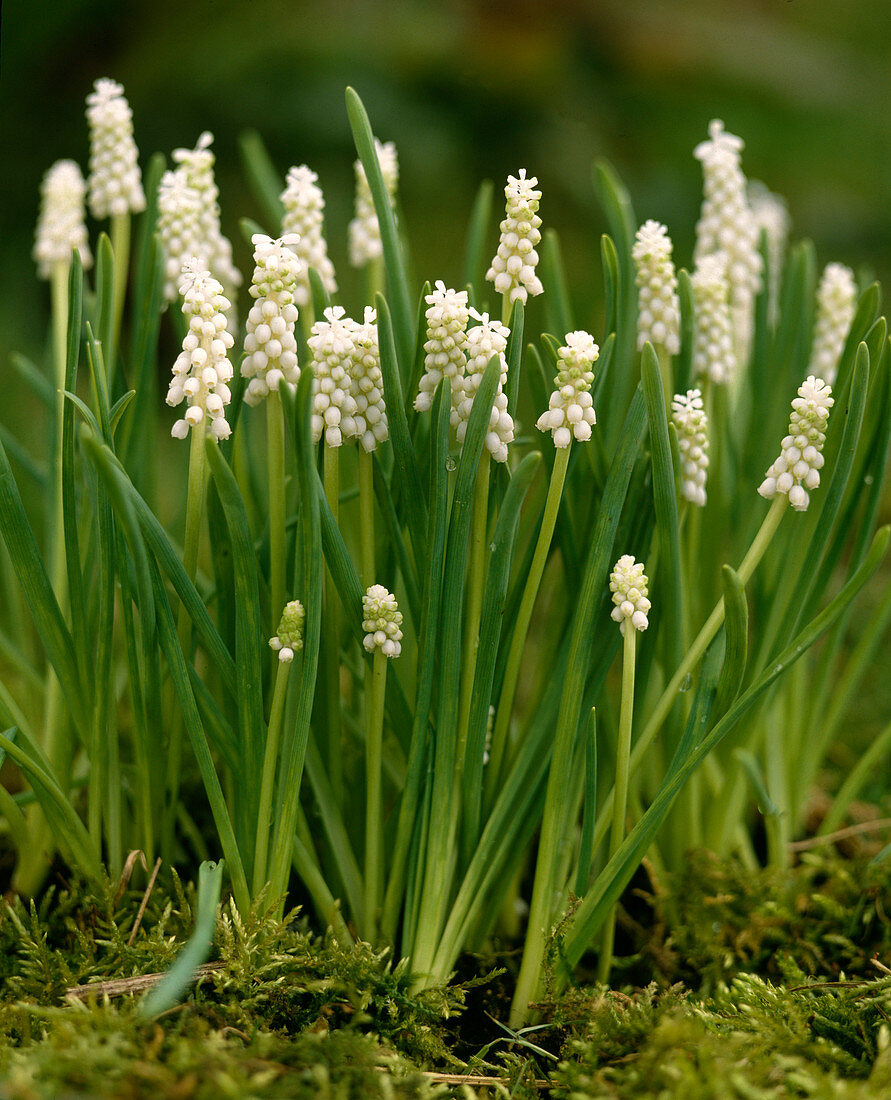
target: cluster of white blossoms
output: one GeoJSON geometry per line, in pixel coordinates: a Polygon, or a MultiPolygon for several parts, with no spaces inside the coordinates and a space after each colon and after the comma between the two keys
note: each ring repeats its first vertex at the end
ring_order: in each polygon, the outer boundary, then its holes
{"type": "Polygon", "coordinates": [[[503,389],[507,381],[507,363],[504,354],[510,332],[506,326],[471,308],[468,315],[480,323],[467,331],[466,352],[468,361],[465,374],[460,381],[460,388],[453,391],[452,425],[456,427],[457,441],[463,444],[474,400],[490,360],[497,355],[501,366],[500,379],[493,402],[485,445],[496,462],[506,462],[508,455],[508,446],[514,439],[514,423],[507,409],[507,397],[503,389]]]}
{"type": "Polygon", "coordinates": [[[141,212],[146,204],[138,161],[138,153],[133,136],[132,110],[123,94],[123,86],[111,79],[98,79],[94,85],[94,91],[87,96],[87,118],[90,134],[89,178],[88,182],[90,211],[96,219],[141,212]]]}
{"type": "Polygon", "coordinates": [[[706,481],[709,462],[707,429],[708,423],[700,390],[694,389],[672,397],[671,419],[677,431],[681,465],[681,495],[693,504],[704,506],[706,502],[706,481]]]}
{"type": "Polygon", "coordinates": [[[249,381],[243,398],[248,405],[255,406],[283,383],[293,387],[300,380],[295,333],[298,310],[294,302],[297,284],[304,265],[293,250],[298,241],[296,235],[291,234],[275,241],[263,233],[252,236],[255,268],[249,292],[255,301],[248,315],[241,373],[249,381]]]}
{"type": "Polygon", "coordinates": [[[305,610],[300,600],[294,600],[287,603],[284,607],[276,635],[269,640],[269,645],[278,655],[279,663],[289,663],[294,660],[295,653],[301,651],[303,647],[303,634],[305,618],[305,610]]]}
{"type": "Polygon", "coordinates": [[[648,587],[648,579],[644,573],[644,564],[635,562],[633,555],[626,554],[619,558],[611,572],[609,585],[614,606],[610,617],[619,624],[624,637],[628,621],[638,631],[646,630],[649,625],[647,615],[652,605],[647,597],[648,587]]]}
{"type": "Polygon", "coordinates": [[[638,229],[632,255],[636,268],[636,282],[638,289],[638,350],[648,341],[656,347],[662,346],[670,355],[677,355],[680,349],[680,323],[676,273],[672,258],[672,244],[665,225],[649,219],[638,229]]]}
{"type": "Polygon", "coordinates": [[[383,392],[383,380],[380,363],[379,336],[375,310],[365,306],[364,323],[355,325],[352,354],[349,369],[352,397],[355,405],[353,434],[366,452],[374,451],[378,443],[388,439],[388,425],[383,392]]]}
{"type": "MultiPolygon", "coordinates": [[[[241,285],[242,276],[233,263],[231,242],[222,234],[220,219],[219,190],[216,184],[213,171],[215,160],[211,147],[214,135],[206,130],[200,137],[194,150],[176,149],[172,155],[181,184],[170,196],[177,195],[183,203],[183,185],[196,194],[180,207],[183,219],[191,205],[197,212],[197,223],[185,233],[194,243],[194,254],[201,257],[209,268],[215,272],[230,295],[241,285]]],[[[162,238],[167,256],[167,244],[162,238]]]]}
{"type": "Polygon", "coordinates": [[[68,264],[73,250],[77,250],[84,268],[90,266],[92,261],[85,222],[85,204],[86,186],[79,166],[73,160],[59,160],[46,172],[41,184],[41,206],[36,230],[33,257],[37,265],[40,278],[49,279],[57,262],[68,264]]]}
{"type": "Polygon", "coordinates": [[[599,355],[599,348],[589,333],[579,330],[567,334],[565,338],[566,344],[559,349],[558,372],[555,380],[555,388],[550,397],[548,410],[539,417],[536,426],[540,431],[551,431],[555,448],[567,448],[573,439],[586,442],[591,436],[591,429],[596,420],[590,388],[594,380],[593,365],[599,355]]]}
{"type": "Polygon", "coordinates": [[[307,343],[313,358],[314,388],[312,415],[313,442],[319,442],[324,431],[326,446],[339,447],[345,439],[354,435],[356,406],[352,391],[350,371],[354,349],[356,322],[345,315],[344,307],[328,307],[324,312],[324,319],[314,323],[307,343]]]}
{"type": "Polygon", "coordinates": [[[779,292],[788,239],[791,227],[791,221],[787,206],[783,198],[773,193],[762,183],[750,180],[747,191],[749,204],[759,236],[762,231],[766,232],[767,243],[768,311],[771,324],[775,324],[779,306],[779,292]]]}
{"type": "Polygon", "coordinates": [[[847,334],[855,314],[857,298],[857,288],[851,268],[838,263],[830,263],[825,267],[817,292],[817,311],[809,371],[831,383],[835,381],[838,364],[847,334]]]}
{"type": "Polygon", "coordinates": [[[323,234],[323,213],[325,204],[322,191],[317,182],[318,175],[306,165],[289,168],[285,188],[280,197],[284,207],[282,226],[283,234],[296,234],[299,238],[294,250],[303,263],[295,292],[295,300],[300,307],[306,306],[312,301],[308,269],[313,268],[317,273],[327,294],[332,295],[338,291],[334,268],[327,252],[327,244],[323,234]]]}
{"type": "Polygon", "coordinates": [[[758,247],[758,228],[747,200],[746,181],[741,168],[742,139],[725,131],[722,120],[713,120],[709,125],[709,139],[696,147],[694,155],[703,165],[704,198],[700,218],[697,225],[694,259],[698,262],[703,256],[719,251],[726,252],[728,259],[727,275],[730,286],[730,301],[737,352],[741,362],[747,362],[752,338],[754,300],[761,286],[762,259],[758,247]]]}
{"type": "Polygon", "coordinates": [[[232,397],[228,385],[234,372],[227,355],[235,341],[226,328],[226,311],[231,307],[221,285],[204,266],[202,260],[194,257],[184,265],[180,286],[183,302],[182,311],[188,319],[188,331],[183,341],[183,349],[173,366],[173,376],[166,399],[168,405],[177,406],[186,398],[189,406],[183,418],[174,423],[171,433],[175,438],[185,438],[191,428],[210,419],[209,430],[217,440],[228,438],[231,430],[225,418],[224,409],[232,397]]]}
{"type": "Polygon", "coordinates": [[[402,635],[401,627],[402,619],[395,597],[382,585],[376,584],[369,587],[363,597],[363,619],[362,628],[366,633],[363,640],[364,648],[371,653],[379,649],[387,658],[396,658],[400,656],[402,635]]]}
{"type": "Polygon", "coordinates": [[[177,297],[179,280],[185,260],[204,251],[201,233],[202,200],[200,194],[189,185],[183,172],[168,170],[163,173],[159,186],[157,228],[164,257],[164,274],[165,278],[163,291],[165,302],[171,302],[177,297]]]}
{"type": "MultiPolygon", "coordinates": [[[[355,215],[349,225],[349,242],[350,264],[355,267],[360,267],[381,257],[382,249],[379,224],[364,168],[358,158],[355,163],[356,184],[355,215]]],[[[391,203],[395,200],[398,183],[398,160],[394,142],[381,143],[375,137],[375,149],[386,189],[391,203]]]]}
{"type": "Polygon", "coordinates": [[[536,189],[537,177],[526,178],[526,169],[521,169],[517,177],[509,176],[505,189],[506,205],[506,216],[500,225],[501,235],[498,249],[485,278],[493,283],[497,292],[508,297],[511,302],[518,300],[525,304],[528,294],[535,296],[543,293],[543,287],[535,272],[539,258],[536,248],[541,239],[541,219],[537,213],[542,192],[536,189]]]}
{"type": "Polygon", "coordinates": [[[695,312],[694,335],[693,370],[695,377],[705,376],[714,384],[727,384],[735,376],[737,369],[729,302],[729,285],[726,274],[727,256],[722,251],[700,257],[691,278],[695,312]]]}
{"type": "Polygon", "coordinates": [[[433,291],[426,298],[426,331],[424,371],[414,403],[415,411],[422,412],[431,409],[436,388],[443,377],[448,378],[452,394],[458,390],[466,367],[466,332],[469,319],[468,293],[447,288],[442,280],[437,280],[433,291]]]}
{"type": "Polygon", "coordinates": [[[781,454],[769,469],[758,491],[764,497],[770,499],[779,493],[788,495],[791,506],[798,511],[806,510],[809,503],[809,492],[818,487],[820,480],[820,470],[825,462],[822,453],[830,410],[834,402],[829,384],[811,374],[798,390],[798,397],[793,400],[788,435],[782,439],[781,454]]]}

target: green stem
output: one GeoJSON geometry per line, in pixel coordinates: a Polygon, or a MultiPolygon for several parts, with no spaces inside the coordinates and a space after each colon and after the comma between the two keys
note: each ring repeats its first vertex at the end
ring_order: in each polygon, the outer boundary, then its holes
{"type": "Polygon", "coordinates": [[[363,584],[366,589],[375,583],[374,507],[373,472],[373,456],[371,452],[366,452],[360,443],[358,450],[359,465],[358,469],[359,477],[360,528],[363,584]]]}
{"type": "MultiPolygon", "coordinates": [[[[630,763],[631,734],[632,730],[637,632],[627,620],[624,625],[623,669],[620,714],[611,832],[607,862],[613,857],[624,839],[630,763]]],[[[607,985],[612,964],[617,905],[613,905],[604,923],[602,943],[597,972],[597,980],[607,985]]]]}
{"type": "Polygon", "coordinates": [[[382,744],[387,658],[379,647],[374,651],[371,693],[366,695],[366,816],[365,839],[365,883],[363,925],[366,939],[371,943],[375,942],[377,918],[382,896],[383,871],[382,864],[382,744]]]}
{"type": "Polygon", "coordinates": [[[479,641],[479,630],[488,553],[487,539],[488,525],[488,506],[491,456],[488,450],[483,449],[474,494],[469,553],[465,627],[458,718],[458,736],[455,759],[456,777],[460,782],[467,740],[469,717],[479,641]]]}
{"type": "Polygon", "coordinates": [[[111,239],[114,258],[114,276],[113,323],[112,334],[113,344],[106,359],[106,369],[108,373],[109,389],[114,368],[115,352],[118,347],[129,271],[129,263],[131,216],[129,212],[121,215],[114,215],[111,220],[111,239]]]}
{"type": "MultiPolygon", "coordinates": [[[[326,566],[325,577],[325,602],[324,639],[326,710],[328,738],[328,772],[333,794],[338,805],[342,804],[343,788],[343,773],[341,735],[340,669],[338,595],[334,578],[326,566]]],[[[325,494],[335,522],[338,523],[339,509],[339,448],[327,446],[323,443],[324,484],[325,494]]]]}
{"type": "Polygon", "coordinates": [[[504,677],[497,707],[485,780],[485,804],[491,806],[501,780],[501,768],[507,743],[514,698],[524,649],[532,614],[549,552],[559,510],[571,450],[570,446],[557,449],[537,543],[517,617],[506,664],[504,677]]]}
{"type": "MultiPolygon", "coordinates": [[[[196,577],[204,499],[206,490],[207,474],[205,448],[206,418],[190,428],[190,451],[183,558],[183,568],[193,584],[196,577]]],[[[162,851],[168,859],[172,858],[173,835],[182,764],[183,729],[182,716],[174,695],[171,693],[170,733],[167,754],[168,766],[167,775],[168,802],[162,832],[162,851]]],[[[192,620],[185,607],[181,604],[178,611],[177,636],[180,648],[187,666],[191,659],[192,620]]]]}
{"type": "MultiPolygon", "coordinates": [[[[255,899],[267,880],[267,861],[269,842],[273,826],[272,804],[284,707],[291,663],[278,662],[266,742],[258,809],[253,874],[253,895],[255,899]]],[[[271,903],[278,899],[267,899],[271,903]]]]}
{"type": "Polygon", "coordinates": [[[285,515],[285,426],[283,409],[280,395],[277,390],[272,390],[266,399],[267,417],[267,448],[269,495],[270,581],[270,609],[271,629],[274,631],[285,604],[285,560],[286,556],[285,515]]]}

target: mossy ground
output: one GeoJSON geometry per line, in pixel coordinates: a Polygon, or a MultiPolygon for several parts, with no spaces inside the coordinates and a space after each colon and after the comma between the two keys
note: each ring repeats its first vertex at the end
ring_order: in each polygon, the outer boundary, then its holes
{"type": "Polygon", "coordinates": [[[174,875],[154,888],[135,931],[144,891],[110,885],[101,897],[58,884],[30,907],[17,900],[0,908],[0,1098],[177,1097],[423,1098],[427,1097],[686,1098],[877,1098],[891,1095],[891,970],[891,860],[822,849],[802,854],[790,871],[755,871],[699,853],[672,882],[640,884],[626,898],[623,938],[628,950],[611,991],[583,982],[541,1007],[541,1023],[513,1037],[505,1025],[516,954],[466,958],[452,986],[415,995],[404,967],[363,945],[347,948],[312,934],[303,918],[241,921],[224,905],[209,966],[181,1005],[148,1022],[139,1016],[139,992],[71,996],[73,986],[154,973],[167,969],[192,929],[194,894],[174,875]]]}

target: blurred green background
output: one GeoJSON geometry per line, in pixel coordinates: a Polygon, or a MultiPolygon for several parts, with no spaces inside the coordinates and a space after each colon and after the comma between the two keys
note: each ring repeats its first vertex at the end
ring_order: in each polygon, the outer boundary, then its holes
{"type": "Polygon", "coordinates": [[[559,230],[581,322],[593,324],[600,295],[599,236],[604,227],[591,190],[591,162],[598,155],[611,159],[630,188],[639,221],[652,216],[669,224],[679,264],[688,264],[700,195],[700,167],[691,154],[713,116],[746,139],[745,172],[787,197],[795,235],[814,239],[821,263],[838,259],[889,281],[891,232],[891,11],[886,0],[870,5],[841,0],[589,0],[468,0],[449,4],[443,0],[196,1],[8,0],[2,6],[3,239],[0,278],[0,355],[5,366],[11,347],[39,355],[45,339],[48,295],[38,283],[30,253],[40,177],[56,158],[72,157],[87,165],[84,99],[96,77],[111,76],[125,84],[142,158],[193,143],[204,128],[215,132],[224,223],[244,271],[250,256],[236,226],[239,215],[260,215],[242,179],[236,144],[239,131],[252,126],[261,132],[279,169],[305,161],[318,171],[327,196],[329,246],[349,303],[353,283],[346,266],[346,223],[351,215],[354,157],[342,98],[346,83],[360,91],[379,137],[397,142],[401,165],[401,199],[416,257],[425,258],[419,277],[458,279],[465,224],[477,185],[525,167],[540,178],[543,223],[559,230]]]}

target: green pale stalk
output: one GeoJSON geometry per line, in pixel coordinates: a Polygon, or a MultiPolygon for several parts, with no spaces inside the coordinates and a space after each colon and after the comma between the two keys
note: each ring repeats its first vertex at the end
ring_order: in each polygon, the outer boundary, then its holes
{"type": "Polygon", "coordinates": [[[114,293],[112,312],[112,346],[106,355],[106,368],[109,373],[109,382],[114,370],[115,354],[120,342],[120,334],[128,281],[131,227],[131,216],[128,212],[120,215],[114,215],[111,220],[111,239],[115,262],[114,293]]]}
{"type": "Polygon", "coordinates": [[[376,939],[377,919],[383,891],[383,869],[382,848],[383,830],[382,807],[382,745],[387,663],[387,657],[379,647],[374,652],[370,691],[366,690],[366,811],[365,834],[365,871],[363,921],[365,938],[374,943],[376,939]]]}
{"type": "Polygon", "coordinates": [[[255,898],[269,879],[267,865],[267,855],[273,824],[273,797],[283,714],[291,663],[278,661],[265,750],[256,831],[256,838],[253,871],[253,894],[255,898]]]}
{"type": "MultiPolygon", "coordinates": [[[[340,656],[339,633],[340,629],[338,598],[335,581],[327,567],[325,573],[325,619],[323,643],[324,648],[325,689],[327,724],[328,774],[337,803],[341,803],[343,796],[343,770],[341,736],[340,656]]],[[[339,521],[339,448],[327,446],[323,439],[324,490],[335,524],[339,521]]]]}
{"type": "MultiPolygon", "coordinates": [[[[635,674],[636,640],[637,632],[629,621],[625,625],[619,735],[617,750],[612,823],[608,859],[612,859],[620,847],[625,835],[625,816],[627,804],[635,674]]],[[[605,921],[597,972],[598,982],[608,983],[612,962],[616,917],[616,909],[614,905],[605,921]]]]}
{"type": "Polygon", "coordinates": [[[497,706],[485,783],[486,803],[490,806],[500,779],[505,750],[507,743],[514,697],[519,676],[523,652],[534,606],[547,560],[559,510],[572,445],[564,448],[557,447],[538,539],[517,617],[497,706]]]}
{"type": "Polygon", "coordinates": [[[280,393],[274,389],[266,397],[267,424],[267,448],[269,495],[270,577],[270,611],[271,629],[275,628],[277,620],[286,601],[285,568],[286,547],[285,524],[285,423],[280,393]]]}

